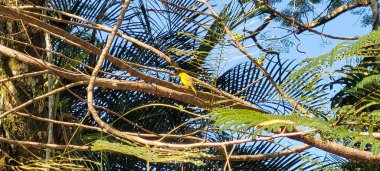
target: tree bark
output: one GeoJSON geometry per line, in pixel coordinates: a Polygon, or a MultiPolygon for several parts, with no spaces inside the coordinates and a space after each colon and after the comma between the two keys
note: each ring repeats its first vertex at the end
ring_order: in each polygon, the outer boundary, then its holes
{"type": "Polygon", "coordinates": [[[377,30],[380,25],[379,16],[379,4],[378,0],[371,0],[372,17],[372,25],[373,29],[371,30],[377,30]]]}
{"type": "MultiPolygon", "coordinates": [[[[42,76],[30,77],[9,81],[0,85],[2,101],[0,113],[7,111],[20,104],[44,92],[43,83],[44,80],[42,76]]],[[[12,114],[1,120],[0,125],[0,136],[10,139],[19,140],[24,140],[43,141],[46,137],[46,126],[42,122],[23,118],[12,114]]],[[[0,35],[9,38],[16,40],[30,43],[38,47],[44,47],[43,36],[43,32],[25,25],[19,21],[10,20],[5,18],[1,18],[0,23],[0,35]]],[[[0,78],[7,78],[34,71],[37,70],[32,67],[11,58],[0,56],[0,78]]],[[[32,157],[31,152],[40,157],[43,151],[34,149],[29,152],[23,148],[6,144],[0,144],[0,148],[3,149],[1,156],[8,155],[18,161],[21,161],[32,157]]],[[[0,44],[16,49],[40,58],[43,53],[32,48],[1,40],[0,44]]],[[[32,3],[36,5],[43,5],[45,0],[31,0],[27,1],[21,0],[0,0],[0,5],[13,6],[32,3]]],[[[22,110],[41,116],[45,114],[45,104],[43,101],[26,107],[22,110]]],[[[16,163],[6,163],[13,166],[16,163]]]]}

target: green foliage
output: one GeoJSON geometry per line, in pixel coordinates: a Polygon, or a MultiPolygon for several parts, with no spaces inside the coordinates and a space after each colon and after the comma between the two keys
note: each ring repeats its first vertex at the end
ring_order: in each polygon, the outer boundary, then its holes
{"type": "MultiPolygon", "coordinates": [[[[380,85],[380,75],[372,75],[364,78],[363,80],[352,86],[352,88],[346,89],[339,94],[338,98],[342,96],[341,94],[346,94],[346,100],[341,103],[342,107],[337,107],[336,110],[340,111],[337,116],[340,120],[345,121],[355,121],[360,124],[350,126],[351,128],[355,128],[359,130],[365,129],[363,130],[367,130],[371,133],[374,129],[377,130],[379,129],[379,115],[380,97],[380,93],[379,89],[380,85]],[[344,109],[351,109],[348,111],[344,109]]],[[[338,99],[335,96],[334,99],[338,99]]]]}
{"type": "Polygon", "coordinates": [[[192,163],[198,166],[206,165],[200,159],[208,155],[204,153],[205,152],[195,149],[187,151],[183,151],[167,149],[158,148],[146,146],[139,146],[135,144],[126,141],[122,141],[126,143],[111,142],[104,140],[98,140],[93,143],[92,151],[103,151],[123,153],[123,154],[135,156],[142,159],[146,160],[148,162],[155,162],[153,163],[161,162],[165,163],[170,162],[187,162],[192,163]]]}
{"type": "Polygon", "coordinates": [[[343,127],[331,127],[329,123],[316,118],[306,118],[294,115],[280,115],[266,114],[251,110],[239,109],[230,109],[218,108],[213,110],[211,114],[211,120],[215,121],[214,126],[218,127],[222,130],[228,130],[232,129],[232,132],[245,131],[252,127],[258,128],[253,135],[255,136],[262,133],[264,130],[270,132],[277,131],[281,128],[285,128],[289,132],[296,128],[300,129],[304,128],[315,129],[315,134],[319,134],[324,140],[348,141],[350,142],[348,146],[355,147],[360,143],[359,149],[364,150],[369,144],[372,148],[371,149],[374,154],[380,154],[380,142],[373,138],[366,136],[360,134],[356,132],[350,131],[343,127]]]}
{"type": "Polygon", "coordinates": [[[351,162],[343,163],[341,166],[341,170],[348,170],[365,171],[369,171],[380,170],[380,165],[371,164],[367,163],[361,163],[353,161],[349,161],[351,162]]]}
{"type": "Polygon", "coordinates": [[[374,75],[366,77],[352,88],[348,90],[346,92],[360,100],[356,101],[355,106],[359,107],[356,112],[358,113],[359,112],[364,111],[368,108],[375,105],[379,105],[380,99],[380,93],[379,89],[380,85],[380,75],[374,75]]]}
{"type": "Polygon", "coordinates": [[[380,75],[372,75],[365,78],[360,82],[353,88],[349,90],[348,89],[348,93],[352,94],[356,94],[361,92],[363,90],[368,89],[372,90],[371,89],[377,88],[377,86],[380,86],[380,75]]]}

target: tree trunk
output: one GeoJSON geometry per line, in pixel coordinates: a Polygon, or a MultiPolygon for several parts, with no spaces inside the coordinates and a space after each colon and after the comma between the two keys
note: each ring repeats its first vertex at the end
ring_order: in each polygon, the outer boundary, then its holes
{"type": "Polygon", "coordinates": [[[371,4],[372,16],[372,25],[373,29],[371,30],[377,30],[380,25],[379,14],[379,4],[378,0],[371,0],[371,4]]]}
{"type": "MultiPolygon", "coordinates": [[[[29,77],[7,82],[0,85],[2,102],[0,105],[1,109],[0,113],[7,111],[35,97],[44,93],[44,78],[40,76],[41,77],[29,77]]],[[[1,120],[0,127],[0,136],[17,140],[34,141],[43,142],[46,138],[46,124],[41,123],[41,122],[18,116],[15,114],[11,114],[1,120]]],[[[38,47],[44,47],[44,36],[43,32],[24,24],[19,21],[4,18],[0,18],[0,35],[12,39],[28,43],[38,47]]],[[[0,55],[0,79],[8,78],[22,74],[36,71],[35,69],[13,59],[12,59],[0,55]]],[[[43,151],[36,149],[30,149],[26,150],[22,147],[5,144],[0,144],[2,151],[1,156],[7,155],[20,162],[25,162],[25,159],[37,159],[32,156],[37,156],[42,157],[43,151]]],[[[44,55],[44,53],[35,49],[5,40],[0,40],[0,43],[17,50],[40,58],[44,55]]],[[[21,112],[28,113],[39,116],[43,116],[47,115],[46,102],[42,101],[39,101],[22,109],[21,112]]],[[[28,4],[32,3],[36,5],[43,5],[45,0],[31,0],[27,1],[13,0],[0,0],[0,5],[13,6],[23,4],[28,4]]],[[[12,161],[8,159],[8,164],[13,165],[12,161]]]]}

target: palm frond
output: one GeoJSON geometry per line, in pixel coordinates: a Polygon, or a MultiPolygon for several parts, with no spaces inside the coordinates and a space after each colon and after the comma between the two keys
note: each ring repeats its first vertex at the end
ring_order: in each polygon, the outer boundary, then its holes
{"type": "MultiPolygon", "coordinates": [[[[236,66],[222,74],[218,79],[217,83],[217,87],[232,94],[236,94],[247,101],[258,106],[263,109],[273,113],[284,114],[290,113],[294,108],[288,103],[286,99],[283,99],[270,82],[264,76],[258,68],[252,62],[246,62],[236,66]]],[[[292,82],[287,81],[293,70],[298,66],[293,64],[294,61],[289,60],[281,61],[277,61],[275,57],[271,57],[264,63],[264,67],[268,72],[272,78],[277,84],[281,85],[287,94],[292,97],[299,100],[299,103],[310,109],[317,109],[325,104],[325,101],[318,101],[327,94],[324,93],[312,92],[303,91],[311,85],[305,84],[305,80],[313,79],[313,74],[305,74],[296,79],[293,79],[292,82]]],[[[322,86],[318,86],[318,88],[322,88],[322,86]]]]}

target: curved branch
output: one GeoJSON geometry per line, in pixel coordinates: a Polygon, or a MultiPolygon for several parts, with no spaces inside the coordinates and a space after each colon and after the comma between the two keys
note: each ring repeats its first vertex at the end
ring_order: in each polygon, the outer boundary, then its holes
{"type": "Polygon", "coordinates": [[[261,31],[265,29],[276,16],[272,14],[270,14],[259,27],[256,28],[255,31],[251,31],[245,30],[247,31],[251,34],[243,39],[246,39],[256,37],[257,35],[261,33],[261,31]]]}

